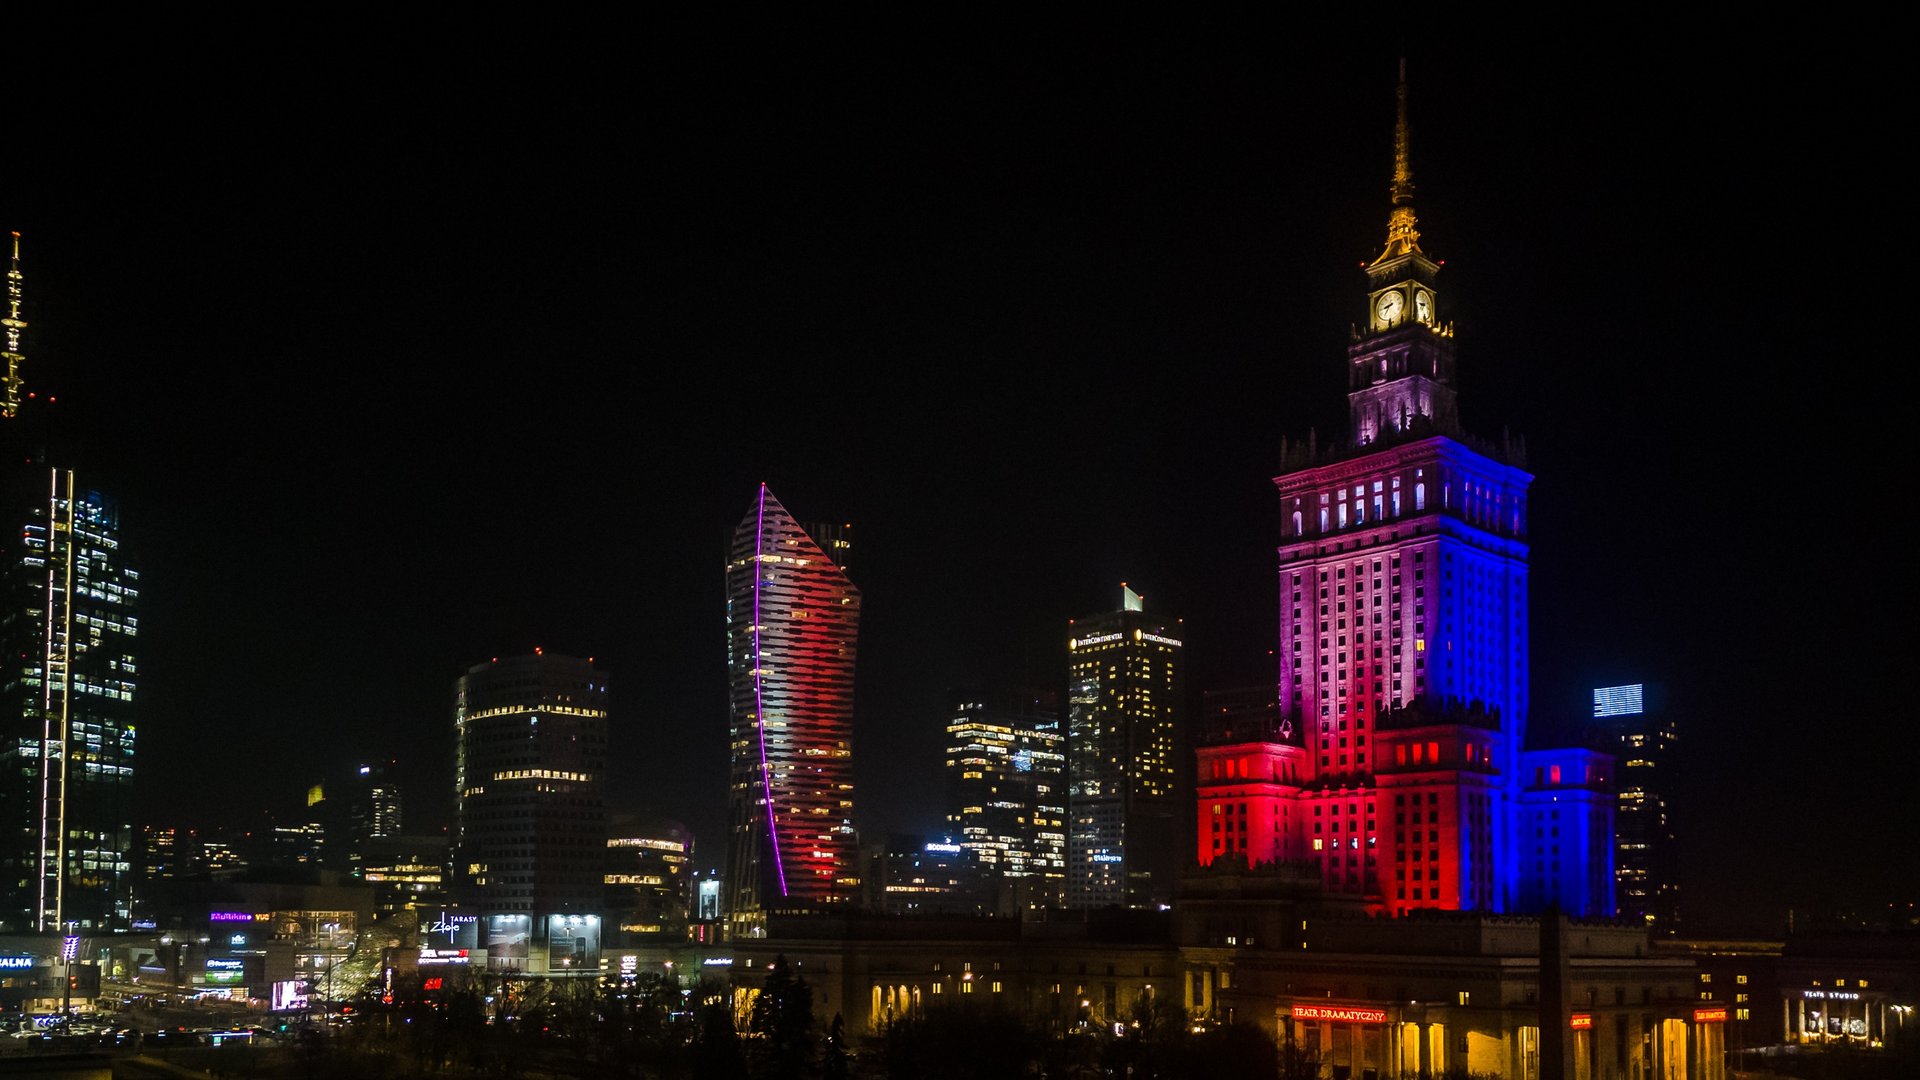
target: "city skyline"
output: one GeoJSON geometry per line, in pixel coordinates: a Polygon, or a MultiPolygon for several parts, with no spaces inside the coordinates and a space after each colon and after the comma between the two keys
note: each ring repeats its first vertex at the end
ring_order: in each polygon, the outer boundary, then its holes
{"type": "MultiPolygon", "coordinates": [[[[218,794],[169,783],[221,746],[274,760],[399,758],[424,822],[447,822],[445,684],[475,658],[546,649],[599,657],[613,675],[613,797],[689,820],[709,860],[721,847],[725,696],[715,620],[725,533],[740,492],[764,480],[811,514],[853,522],[865,611],[855,735],[862,829],[935,832],[945,687],[977,679],[1058,685],[1059,627],[1128,579],[1186,622],[1191,691],[1245,684],[1268,672],[1280,438],[1340,431],[1338,356],[1387,182],[1392,54],[1377,52],[1276,64],[1174,44],[1160,67],[1133,53],[926,71],[878,62],[776,102],[774,70],[711,94],[692,115],[728,120],[705,135],[673,114],[636,110],[656,139],[613,172],[648,179],[661,211],[641,214],[603,185],[568,209],[542,167],[532,197],[448,176],[394,127],[376,126],[353,160],[399,150],[392,188],[336,163],[347,195],[310,225],[275,225],[264,195],[198,192],[171,210],[145,199],[95,212],[85,184],[5,208],[26,235],[27,379],[99,431],[82,467],[123,504],[143,570],[143,821],[290,798],[237,776],[218,794]],[[300,338],[353,306],[360,362],[331,368],[300,338]],[[721,447],[717,422],[752,402],[780,450],[721,447]],[[860,105],[860,76],[902,84],[897,103],[856,107],[845,129],[822,132],[809,109],[860,105]],[[197,311],[187,342],[148,340],[164,312],[197,311]],[[173,237],[167,275],[154,275],[156,232],[173,237]],[[327,279],[353,266],[353,304],[327,279]]],[[[1461,308],[1468,427],[1508,421],[1535,456],[1534,725],[1578,719],[1592,686],[1665,681],[1695,776],[1681,841],[1703,876],[1749,875],[1686,894],[1711,912],[1821,876],[1865,900],[1911,884],[1911,874],[1872,861],[1904,807],[1880,691],[1851,686],[1857,638],[1898,591],[1822,567],[1782,605],[1766,575],[1789,551],[1779,519],[1826,475],[1835,505],[1857,505],[1876,482],[1838,459],[1837,386],[1742,377],[1835,347],[1843,293],[1824,278],[1842,210],[1814,197],[1781,218],[1760,213],[1812,167],[1773,152],[1764,186],[1710,184],[1745,161],[1761,118],[1722,109],[1737,91],[1651,53],[1608,64],[1586,54],[1487,67],[1455,46],[1413,52],[1410,75],[1424,229],[1449,258],[1448,300],[1461,308]],[[1884,829],[1830,837],[1766,796],[1799,771],[1762,755],[1824,720],[1780,713],[1772,671],[1833,688],[1817,710],[1864,718],[1854,748],[1804,747],[1818,778],[1865,775],[1824,794],[1841,820],[1886,814],[1884,829]],[[1751,867],[1722,849],[1751,830],[1775,837],[1799,869],[1751,867]],[[1759,265],[1792,302],[1753,305],[1750,280],[1708,267],[1759,265]],[[1685,86],[1665,114],[1630,107],[1685,86]],[[1620,91],[1606,76],[1627,69],[1650,83],[1620,91]],[[1756,419],[1790,450],[1754,444],[1756,419]],[[1764,238],[1728,223],[1768,220],[1764,238]]],[[[1801,138],[1788,82],[1756,90],[1763,114],[1801,138]]],[[[552,132],[555,161],[576,164],[593,151],[581,130],[552,132]]],[[[453,135],[457,161],[485,155],[478,128],[453,135]]],[[[268,170],[304,161],[291,142],[269,146],[268,170]]],[[[1867,670],[1886,670],[1891,646],[1868,641],[1867,670]]]]}

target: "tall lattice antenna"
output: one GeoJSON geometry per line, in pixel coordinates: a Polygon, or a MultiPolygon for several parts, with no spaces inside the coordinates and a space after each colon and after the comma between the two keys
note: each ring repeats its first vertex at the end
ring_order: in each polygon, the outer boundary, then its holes
{"type": "Polygon", "coordinates": [[[20,269],[20,232],[14,231],[12,235],[11,263],[7,275],[7,314],[0,322],[5,332],[4,357],[7,369],[4,379],[0,384],[4,389],[4,399],[0,401],[0,418],[12,418],[17,415],[21,402],[20,392],[23,382],[19,368],[25,358],[21,350],[21,334],[28,324],[21,316],[23,299],[23,276],[20,269]]]}

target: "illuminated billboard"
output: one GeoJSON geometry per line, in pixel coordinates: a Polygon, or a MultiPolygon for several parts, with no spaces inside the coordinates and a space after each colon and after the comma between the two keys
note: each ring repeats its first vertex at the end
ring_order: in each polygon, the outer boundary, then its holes
{"type": "Polygon", "coordinates": [[[1644,696],[1642,683],[1612,687],[1596,688],[1593,692],[1593,715],[1596,719],[1609,717],[1639,715],[1644,714],[1644,696]]]}
{"type": "Polygon", "coordinates": [[[272,1011],[302,1010],[308,1007],[308,997],[305,982],[298,980],[289,980],[272,983],[270,989],[270,1000],[272,1011]]]}
{"type": "Polygon", "coordinates": [[[496,967],[524,968],[532,932],[532,917],[528,915],[488,915],[484,921],[485,947],[490,962],[496,967]]]}
{"type": "Polygon", "coordinates": [[[555,971],[589,969],[598,971],[600,944],[600,921],[596,915],[550,915],[547,921],[547,937],[549,945],[549,969],[555,971]]]}

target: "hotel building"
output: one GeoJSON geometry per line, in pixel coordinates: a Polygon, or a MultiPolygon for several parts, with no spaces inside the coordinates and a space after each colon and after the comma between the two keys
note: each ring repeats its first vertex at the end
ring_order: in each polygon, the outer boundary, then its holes
{"type": "Polygon", "coordinates": [[[1174,880],[1185,860],[1176,830],[1179,817],[1177,735],[1183,715],[1183,642],[1167,622],[1147,615],[1141,595],[1122,584],[1122,609],[1074,621],[1069,639],[1068,796],[1069,825],[1067,899],[1071,908],[1125,907],[1158,908],[1171,902],[1174,880]]]}
{"type": "Polygon", "coordinates": [[[1018,906],[1049,906],[1062,901],[1066,874],[1067,820],[1064,742],[1054,695],[1026,691],[957,703],[947,727],[948,814],[945,821],[953,839],[973,854],[981,871],[1017,896],[1018,906]]]}

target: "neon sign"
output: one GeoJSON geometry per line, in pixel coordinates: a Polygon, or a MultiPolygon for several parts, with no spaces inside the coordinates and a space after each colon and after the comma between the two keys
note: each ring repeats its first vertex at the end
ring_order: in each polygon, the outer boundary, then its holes
{"type": "Polygon", "coordinates": [[[0,956],[0,970],[18,970],[31,969],[35,964],[35,958],[31,956],[17,955],[0,956]]]}
{"type": "Polygon", "coordinates": [[[257,916],[253,913],[216,911],[209,914],[209,922],[253,922],[258,918],[264,922],[267,916],[257,916]]]}
{"type": "Polygon", "coordinates": [[[957,854],[962,850],[962,845],[951,843],[934,843],[930,842],[923,845],[926,852],[957,854]]]}
{"type": "Polygon", "coordinates": [[[1378,1024],[1387,1022],[1388,1016],[1386,1009],[1364,1007],[1338,1006],[1295,1005],[1291,1011],[1295,1020],[1320,1020],[1336,1022],[1378,1024]]]}
{"type": "Polygon", "coordinates": [[[449,938],[450,942],[463,925],[476,923],[477,916],[469,915],[450,915],[443,912],[439,920],[425,928],[424,933],[429,934],[445,933],[449,938]]]}
{"type": "Polygon", "coordinates": [[[1698,1008],[1693,1011],[1693,1018],[1695,1023],[1721,1023],[1727,1020],[1727,1011],[1723,1006],[1713,1008],[1698,1008]]]}
{"type": "Polygon", "coordinates": [[[1590,1030],[1593,1026],[1591,1013],[1574,1013],[1571,1017],[1570,1027],[1574,1030],[1590,1030]]]}

